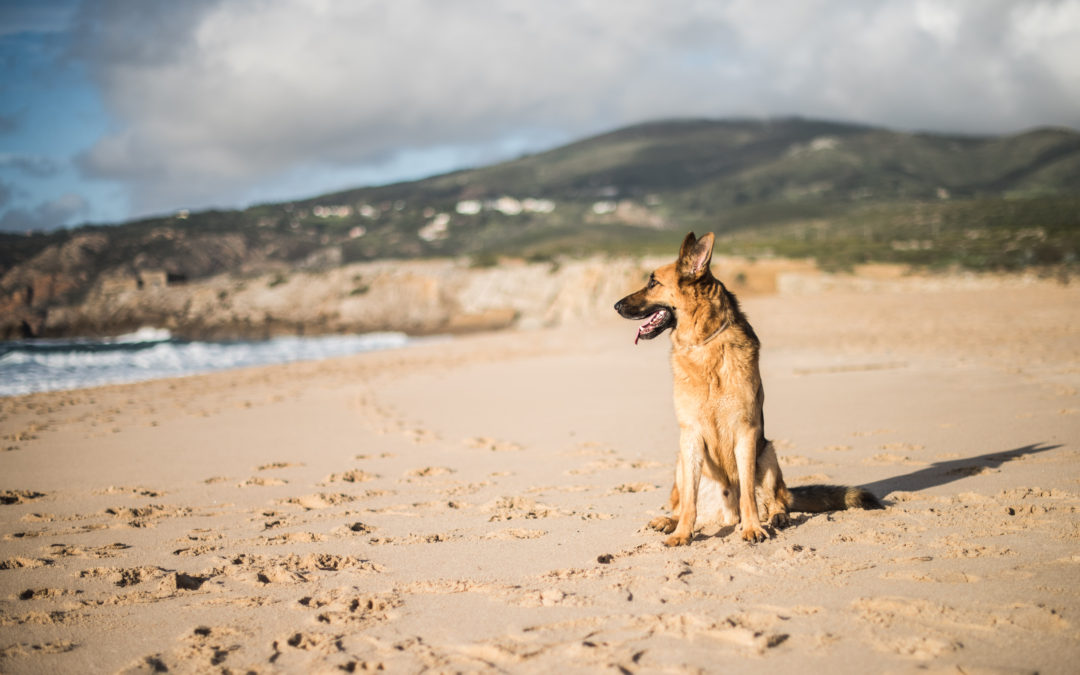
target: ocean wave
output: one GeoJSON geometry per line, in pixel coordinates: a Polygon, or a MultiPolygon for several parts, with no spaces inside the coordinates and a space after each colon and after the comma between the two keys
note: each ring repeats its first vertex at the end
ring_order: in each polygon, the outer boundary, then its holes
{"type": "Polygon", "coordinates": [[[380,333],[310,337],[284,336],[261,341],[205,342],[175,340],[165,332],[144,329],[133,334],[100,340],[78,340],[5,343],[0,358],[0,397],[43,391],[61,390],[179,376],[244,367],[330,358],[363,352],[403,347],[411,340],[401,333],[380,333]]]}
{"type": "Polygon", "coordinates": [[[129,344],[155,342],[164,342],[172,340],[172,333],[167,329],[163,328],[143,327],[131,333],[125,334],[111,338],[106,339],[119,344],[129,344]]]}

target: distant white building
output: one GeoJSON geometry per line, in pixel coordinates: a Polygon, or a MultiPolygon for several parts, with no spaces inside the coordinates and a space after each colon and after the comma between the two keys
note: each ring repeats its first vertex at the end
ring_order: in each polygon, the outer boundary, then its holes
{"type": "Polygon", "coordinates": [[[378,213],[377,209],[371,205],[367,204],[364,204],[359,207],[358,211],[361,216],[369,219],[373,219],[377,217],[378,213]]]}
{"type": "Polygon", "coordinates": [[[534,213],[550,213],[554,211],[556,207],[555,202],[549,199],[526,198],[522,203],[523,211],[534,213]]]}
{"type": "Polygon", "coordinates": [[[467,215],[475,215],[480,213],[483,207],[482,203],[478,200],[464,200],[457,203],[455,209],[458,214],[467,215]]]}
{"type": "Polygon", "coordinates": [[[504,196],[486,201],[474,200],[463,200],[456,203],[455,210],[460,215],[476,215],[485,210],[500,212],[505,215],[518,215],[522,213],[552,213],[556,207],[556,203],[549,199],[527,198],[521,200],[508,196],[504,196]]]}
{"type": "Polygon", "coordinates": [[[350,239],[355,239],[364,236],[366,233],[366,228],[360,226],[356,226],[351,228],[348,234],[350,239]]]}
{"type": "Polygon", "coordinates": [[[592,206],[592,213],[599,215],[605,215],[614,213],[618,206],[615,201],[597,201],[592,206]]]}
{"type": "Polygon", "coordinates": [[[504,196],[499,198],[494,202],[493,209],[507,215],[519,215],[523,210],[522,202],[512,197],[504,196]]]}
{"type": "Polygon", "coordinates": [[[315,217],[324,218],[334,217],[341,218],[347,217],[353,215],[353,210],[351,206],[345,205],[340,205],[328,206],[318,205],[313,208],[312,213],[315,217]]]}

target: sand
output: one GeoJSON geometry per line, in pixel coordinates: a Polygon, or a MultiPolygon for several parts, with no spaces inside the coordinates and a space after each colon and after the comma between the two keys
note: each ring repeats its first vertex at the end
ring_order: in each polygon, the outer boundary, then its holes
{"type": "Polygon", "coordinates": [[[747,545],[730,529],[705,521],[691,546],[669,550],[644,523],[660,513],[672,476],[677,433],[671,404],[667,337],[634,346],[635,325],[613,316],[552,330],[510,332],[432,342],[392,352],[138,384],[0,399],[0,672],[437,672],[765,672],[1076,672],[1080,643],[1080,289],[1039,284],[1023,287],[745,297],[744,306],[762,339],[767,421],[789,483],[834,482],[864,485],[886,500],[886,510],[803,515],[764,544],[747,545]]]}

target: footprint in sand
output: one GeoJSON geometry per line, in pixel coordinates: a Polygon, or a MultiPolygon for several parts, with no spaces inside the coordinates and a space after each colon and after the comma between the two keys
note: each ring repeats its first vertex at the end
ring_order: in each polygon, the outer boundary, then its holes
{"type": "Polygon", "coordinates": [[[573,476],[588,475],[604,471],[629,468],[638,469],[648,469],[665,467],[664,463],[648,460],[628,460],[616,457],[604,457],[604,458],[592,461],[581,467],[570,469],[563,473],[573,476]]]}
{"type": "Polygon", "coordinates": [[[238,628],[199,626],[179,638],[177,646],[163,653],[158,653],[144,657],[123,671],[128,673],[199,672],[212,670],[228,672],[232,670],[227,664],[230,656],[242,652],[244,643],[250,640],[250,635],[238,628]]]}
{"type": "Polygon", "coordinates": [[[164,491],[141,487],[111,486],[103,490],[95,491],[94,494],[99,495],[130,495],[153,498],[159,497],[166,494],[164,491]]]}
{"type": "Polygon", "coordinates": [[[78,595],[84,592],[80,590],[45,588],[39,588],[35,589],[31,588],[25,590],[18,594],[18,599],[24,601],[43,599],[47,599],[52,600],[71,595],[78,595]]]}
{"type": "Polygon", "coordinates": [[[368,595],[353,595],[342,593],[342,598],[321,602],[308,597],[299,600],[302,606],[320,610],[316,618],[318,622],[330,625],[347,625],[356,628],[390,620],[394,609],[404,604],[403,598],[397,592],[388,592],[368,595]]]}
{"type": "Polygon", "coordinates": [[[592,604],[589,600],[581,596],[558,589],[552,588],[547,588],[540,590],[532,590],[521,593],[515,598],[507,598],[510,603],[522,607],[584,607],[592,604]]]}
{"type": "Polygon", "coordinates": [[[198,545],[185,546],[172,551],[172,555],[186,557],[197,557],[220,550],[223,547],[219,546],[206,544],[196,544],[198,545]]]}
{"type": "Polygon", "coordinates": [[[275,556],[263,556],[244,553],[231,558],[228,565],[224,570],[225,576],[238,577],[249,582],[263,585],[272,583],[276,584],[305,583],[311,576],[320,572],[340,571],[345,570],[371,572],[381,572],[385,568],[367,560],[355,557],[328,553],[291,554],[275,556]]]}
{"type": "Polygon", "coordinates": [[[121,552],[131,548],[130,544],[116,543],[100,546],[90,546],[84,547],[59,543],[55,543],[45,548],[46,554],[55,557],[111,558],[120,555],[121,552]]]}
{"type": "Polygon", "coordinates": [[[759,655],[785,642],[789,637],[787,633],[778,632],[773,629],[760,630],[757,624],[744,625],[744,617],[735,615],[720,621],[710,618],[692,614],[680,614],[643,617],[637,620],[639,627],[649,629],[661,634],[671,635],[684,639],[698,638],[716,641],[738,647],[759,655]]]}
{"type": "MultiPolygon", "coordinates": [[[[269,659],[270,664],[276,664],[281,657],[286,657],[292,651],[308,652],[313,651],[328,655],[343,651],[342,642],[344,635],[309,631],[291,633],[285,637],[273,641],[271,647],[273,652],[269,659]]],[[[340,670],[351,670],[343,666],[340,670]]]]}
{"type": "Polygon", "coordinates": [[[882,450],[903,452],[920,451],[925,449],[923,445],[914,443],[902,442],[892,442],[883,444],[879,447],[882,450]]]}
{"type": "Polygon", "coordinates": [[[155,566],[140,566],[127,568],[115,567],[100,567],[81,570],[78,575],[80,579],[104,579],[118,587],[128,587],[152,580],[161,580],[169,574],[168,570],[155,566]]]}
{"type": "Polygon", "coordinates": [[[486,450],[494,452],[519,451],[523,449],[522,445],[508,441],[503,441],[487,437],[475,437],[464,440],[463,444],[467,447],[480,450],[486,450]]]}
{"type": "Polygon", "coordinates": [[[819,461],[802,455],[785,455],[778,455],[778,460],[781,465],[787,467],[809,466],[821,464],[823,463],[819,461]]]}
{"type": "Polygon", "coordinates": [[[387,452],[383,452],[378,455],[360,454],[355,455],[355,459],[360,461],[369,460],[375,458],[383,459],[392,458],[395,456],[394,453],[387,452]]]}
{"type": "Polygon", "coordinates": [[[249,487],[256,486],[261,487],[286,485],[288,481],[278,478],[253,477],[238,484],[237,487],[249,487]]]}
{"type": "Polygon", "coordinates": [[[0,570],[19,569],[29,569],[47,566],[54,564],[54,560],[46,558],[31,558],[19,556],[0,561],[0,570]]]}
{"type": "Polygon", "coordinates": [[[258,466],[256,470],[263,471],[304,466],[304,463],[280,462],[274,462],[258,466]]]}
{"type": "Polygon", "coordinates": [[[407,470],[403,478],[399,482],[409,483],[414,482],[418,479],[428,478],[456,473],[454,469],[447,467],[431,466],[407,470]]]}
{"type": "Polygon", "coordinates": [[[299,506],[306,510],[321,509],[327,508],[355,501],[359,497],[343,493],[318,493],[299,497],[289,498],[277,501],[278,503],[299,506]]]}
{"type": "Polygon", "coordinates": [[[24,503],[32,500],[39,499],[46,496],[45,493],[29,490],[5,490],[0,492],[0,504],[7,505],[24,503]]]}
{"type": "Polygon", "coordinates": [[[879,453],[870,458],[864,459],[862,463],[867,464],[905,465],[910,466],[925,466],[927,462],[915,460],[908,456],[891,453],[879,453]]]}
{"type": "Polygon", "coordinates": [[[301,543],[316,543],[325,541],[326,537],[317,533],[307,532],[292,532],[269,536],[261,536],[252,541],[253,544],[270,546],[279,545],[301,543]]]}
{"type": "Polygon", "coordinates": [[[558,509],[537,503],[533,500],[518,496],[520,497],[504,497],[482,508],[493,513],[489,518],[489,522],[498,522],[512,520],[548,518],[566,515],[558,509]]]}
{"type": "Polygon", "coordinates": [[[640,482],[633,483],[625,483],[617,486],[607,493],[609,495],[630,493],[649,492],[658,489],[655,484],[640,482]]]}
{"type": "Polygon", "coordinates": [[[973,583],[981,581],[981,578],[975,575],[957,571],[951,572],[922,572],[921,571],[895,571],[882,574],[882,578],[904,580],[933,583],[973,583]]]}
{"type": "Polygon", "coordinates": [[[44,513],[29,513],[21,517],[19,521],[26,522],[54,522],[58,520],[54,514],[44,513]]]}
{"type": "Polygon", "coordinates": [[[417,428],[404,432],[415,444],[422,444],[436,442],[441,440],[439,435],[429,430],[417,428]]]}
{"type": "Polygon", "coordinates": [[[350,524],[339,527],[334,530],[334,534],[341,535],[361,535],[368,534],[376,530],[374,527],[359,521],[357,521],[350,524]]]}
{"type": "MultiPolygon", "coordinates": [[[[85,525],[69,527],[61,530],[49,530],[23,531],[11,533],[3,535],[3,540],[7,541],[50,536],[67,536],[79,534],[83,534],[97,530],[108,529],[109,525],[99,524],[88,524],[85,525]]],[[[40,522],[55,522],[56,518],[47,514],[29,514],[32,516],[38,516],[40,522]]],[[[31,518],[25,518],[29,523],[31,518]]]]}
{"type": "Polygon", "coordinates": [[[168,506],[157,504],[151,504],[146,506],[136,507],[113,507],[105,509],[102,513],[126,521],[124,525],[135,528],[154,527],[160,519],[189,516],[193,514],[193,509],[186,507],[168,506]]]}
{"type": "Polygon", "coordinates": [[[18,643],[8,646],[0,648],[0,658],[24,657],[51,654],[56,654],[70,652],[77,648],[80,644],[70,641],[62,640],[54,642],[28,643],[18,643]]]}
{"type": "Polygon", "coordinates": [[[379,478],[378,475],[369,473],[358,469],[332,474],[325,479],[323,485],[327,484],[339,482],[355,483],[368,482],[379,478]]]}
{"type": "Polygon", "coordinates": [[[519,540],[534,539],[542,537],[546,535],[548,531],[535,529],[510,528],[482,535],[481,539],[486,540],[519,540]]]}
{"type": "Polygon", "coordinates": [[[372,545],[402,545],[423,544],[440,543],[462,539],[462,535],[457,533],[434,533],[426,535],[420,535],[416,534],[405,537],[372,537],[367,542],[372,545]]]}

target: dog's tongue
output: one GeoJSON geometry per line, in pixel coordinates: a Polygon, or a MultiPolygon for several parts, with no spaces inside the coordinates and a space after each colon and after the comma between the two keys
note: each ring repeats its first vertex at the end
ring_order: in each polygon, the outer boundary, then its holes
{"type": "Polygon", "coordinates": [[[662,317],[664,310],[658,310],[649,316],[648,320],[638,328],[634,343],[636,345],[643,334],[648,332],[653,329],[655,325],[662,317]]]}

